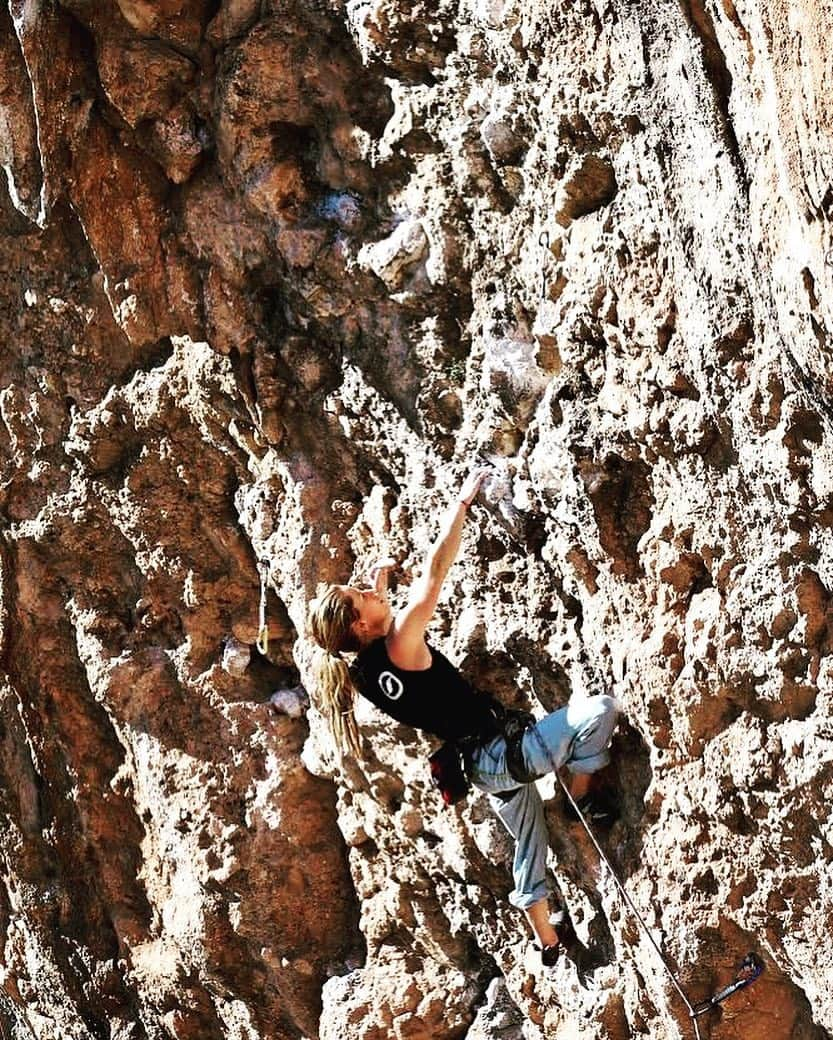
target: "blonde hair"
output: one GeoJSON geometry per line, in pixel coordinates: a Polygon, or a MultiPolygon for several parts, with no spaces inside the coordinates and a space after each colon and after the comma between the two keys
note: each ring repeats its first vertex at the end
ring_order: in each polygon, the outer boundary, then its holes
{"type": "Polygon", "coordinates": [[[320,647],[314,665],[318,706],[329,724],[339,755],[346,751],[357,757],[362,757],[361,739],[354,713],[355,699],[358,693],[347,662],[341,655],[346,652],[357,652],[362,646],[351,626],[360,617],[349,596],[337,586],[330,586],[325,593],[311,604],[309,615],[309,627],[314,640],[320,647]]]}

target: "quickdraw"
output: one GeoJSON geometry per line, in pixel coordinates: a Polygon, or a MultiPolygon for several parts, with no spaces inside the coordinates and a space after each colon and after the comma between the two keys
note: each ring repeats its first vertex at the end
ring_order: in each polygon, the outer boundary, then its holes
{"type": "MultiPolygon", "coordinates": [[[[539,236],[538,242],[544,249],[549,250],[550,240],[549,232],[545,230],[539,236]]],[[[547,277],[546,268],[544,264],[542,271],[541,300],[546,299],[547,293],[547,277]]]]}
{"type": "Polygon", "coordinates": [[[713,1009],[736,992],[752,984],[762,973],[764,969],[764,963],[754,952],[750,952],[741,963],[733,982],[706,1000],[695,1004],[691,1012],[691,1017],[695,1018],[713,1009]]]}
{"type": "Polygon", "coordinates": [[[268,654],[269,644],[269,629],[266,617],[267,583],[268,573],[269,567],[268,560],[263,559],[259,561],[260,580],[259,628],[256,643],[258,651],[265,656],[268,654]]]}

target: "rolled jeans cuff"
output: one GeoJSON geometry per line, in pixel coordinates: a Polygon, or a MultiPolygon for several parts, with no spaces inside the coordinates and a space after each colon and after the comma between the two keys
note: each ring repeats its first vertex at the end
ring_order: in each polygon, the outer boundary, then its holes
{"type": "Polygon", "coordinates": [[[549,887],[545,879],[536,884],[530,892],[520,892],[516,889],[512,891],[508,897],[510,904],[521,910],[525,910],[549,896],[549,887]]]}

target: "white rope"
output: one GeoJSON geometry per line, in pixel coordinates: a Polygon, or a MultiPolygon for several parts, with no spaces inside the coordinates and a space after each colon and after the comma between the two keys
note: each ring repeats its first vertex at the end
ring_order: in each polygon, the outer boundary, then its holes
{"type": "Polygon", "coordinates": [[[560,783],[569,802],[585,829],[602,861],[605,865],[618,889],[649,940],[678,993],[687,1007],[694,1026],[696,1040],[701,1040],[698,1022],[692,1005],[675,975],[668,964],[660,948],[616,874],[606,855],[598,842],[585,818],[561,776],[557,774],[560,783]]]}

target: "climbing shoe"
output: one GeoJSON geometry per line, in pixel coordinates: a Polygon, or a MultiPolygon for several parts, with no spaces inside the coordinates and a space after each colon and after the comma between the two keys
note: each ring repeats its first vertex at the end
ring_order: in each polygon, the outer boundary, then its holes
{"type": "MultiPolygon", "coordinates": [[[[576,803],[581,814],[589,824],[605,827],[611,826],[619,816],[619,808],[615,798],[610,791],[597,791],[588,793],[579,799],[576,803]]],[[[567,800],[564,809],[564,815],[568,820],[578,822],[579,818],[571,802],[567,800]]]]}
{"type": "Polygon", "coordinates": [[[546,968],[554,968],[564,954],[569,955],[577,940],[573,924],[565,906],[560,906],[549,915],[549,921],[558,937],[558,941],[553,946],[542,946],[536,945],[536,949],[541,955],[541,963],[546,968]]]}
{"type": "Polygon", "coordinates": [[[542,965],[546,970],[555,967],[563,953],[569,953],[577,940],[576,934],[571,921],[565,907],[562,906],[552,913],[549,919],[557,934],[559,942],[551,946],[535,946],[541,954],[542,965]]]}
{"type": "Polygon", "coordinates": [[[577,940],[577,937],[571,920],[567,911],[566,906],[562,905],[552,912],[549,919],[551,924],[555,929],[559,939],[558,948],[565,948],[568,952],[577,940]]]}

